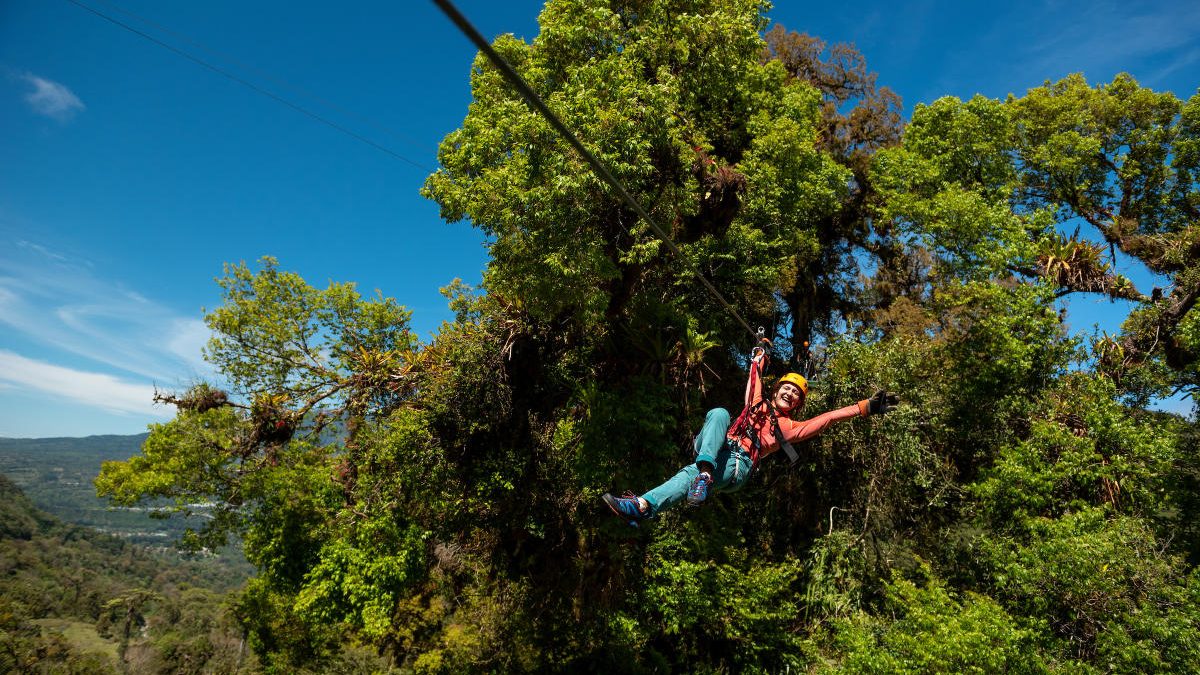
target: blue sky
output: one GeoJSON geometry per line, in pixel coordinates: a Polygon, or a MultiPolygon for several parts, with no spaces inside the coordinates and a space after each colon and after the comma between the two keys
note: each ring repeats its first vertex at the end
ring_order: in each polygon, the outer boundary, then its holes
{"type": "MultiPolygon", "coordinates": [[[[469,98],[467,75],[474,50],[429,1],[329,3],[117,0],[79,0],[144,32],[228,69],[407,159],[402,161],[120,28],[66,0],[6,0],[0,3],[0,267],[0,437],[137,433],[171,413],[150,403],[153,387],[177,388],[210,374],[198,353],[206,338],[201,309],[220,303],[216,284],[223,263],[271,255],[315,284],[354,280],[365,293],[378,288],[414,310],[414,327],[425,337],[450,315],[437,289],[457,277],[476,283],[487,258],[482,237],[466,224],[447,225],[417,191],[436,161],[436,143],[462,121],[469,98]]],[[[779,2],[771,19],[828,40],[856,42],[881,81],[904,96],[905,111],[943,95],[1002,97],[1078,71],[1097,83],[1127,70],[1147,86],[1188,97],[1200,86],[1200,3],[1192,2],[863,2],[838,9],[827,3],[779,2]]],[[[531,39],[541,2],[462,0],[457,5],[488,38],[507,31],[531,39]]],[[[1073,324],[1117,326],[1123,308],[1091,300],[1072,305],[1073,324]]]]}

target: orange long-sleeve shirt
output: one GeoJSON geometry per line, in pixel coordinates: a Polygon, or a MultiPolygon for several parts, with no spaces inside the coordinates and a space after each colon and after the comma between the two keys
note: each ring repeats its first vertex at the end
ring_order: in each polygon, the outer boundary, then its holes
{"type": "MultiPolygon", "coordinates": [[[[752,361],[746,387],[745,404],[750,413],[743,433],[733,425],[727,437],[737,440],[755,462],[779,449],[781,444],[775,435],[768,407],[770,403],[762,405],[761,364],[757,361],[752,361]],[[754,457],[753,444],[754,434],[760,438],[759,457],[754,457]]],[[[817,436],[834,422],[868,414],[868,402],[864,400],[855,404],[827,412],[804,421],[796,421],[784,416],[778,417],[779,428],[784,438],[791,444],[817,436]]]]}

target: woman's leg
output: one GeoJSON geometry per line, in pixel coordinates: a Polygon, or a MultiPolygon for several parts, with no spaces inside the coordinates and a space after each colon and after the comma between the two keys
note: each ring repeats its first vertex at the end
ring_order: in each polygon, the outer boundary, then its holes
{"type": "Polygon", "coordinates": [[[752,468],[749,456],[739,444],[734,442],[725,444],[717,455],[716,460],[714,477],[715,481],[714,488],[721,492],[734,492],[741,488],[749,479],[752,468]]]}
{"type": "MultiPolygon", "coordinates": [[[[714,489],[721,492],[733,492],[739,490],[749,479],[751,472],[751,463],[748,455],[735,444],[722,446],[713,458],[714,474],[714,489]]],[[[700,470],[697,464],[690,464],[680,469],[676,474],[660,485],[640,496],[650,507],[647,515],[656,514],[677,504],[685,499],[700,470]]]]}
{"type": "Polygon", "coordinates": [[[695,438],[694,443],[697,464],[704,462],[716,467],[716,457],[724,445],[731,420],[729,412],[722,408],[716,408],[708,411],[704,424],[695,438]]]}
{"type": "Polygon", "coordinates": [[[684,499],[691,484],[700,471],[696,464],[691,464],[682,468],[673,476],[660,485],[640,496],[649,504],[649,516],[670,508],[684,499]]]}
{"type": "Polygon", "coordinates": [[[696,463],[686,466],[662,484],[640,496],[650,505],[650,514],[656,514],[682,501],[700,472],[702,462],[714,467],[718,466],[717,459],[723,448],[730,421],[730,415],[725,409],[715,408],[707,413],[704,425],[693,441],[697,455],[696,463]]]}

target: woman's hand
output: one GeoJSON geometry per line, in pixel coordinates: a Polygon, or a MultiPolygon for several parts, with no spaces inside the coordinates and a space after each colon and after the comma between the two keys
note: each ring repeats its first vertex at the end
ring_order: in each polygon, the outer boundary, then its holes
{"type": "Polygon", "coordinates": [[[878,390],[868,401],[868,411],[870,415],[884,414],[897,406],[900,402],[899,396],[895,394],[890,394],[883,390],[878,390]]]}

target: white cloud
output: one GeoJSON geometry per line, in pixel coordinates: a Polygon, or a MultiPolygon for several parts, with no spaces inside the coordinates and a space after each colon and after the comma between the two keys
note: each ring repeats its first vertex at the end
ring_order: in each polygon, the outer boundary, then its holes
{"type": "MultiPolygon", "coordinates": [[[[1153,73],[1147,80],[1152,83],[1164,80],[1175,72],[1200,60],[1200,47],[1188,51],[1180,52],[1179,55],[1157,72],[1153,73]]],[[[1186,99],[1194,94],[1195,90],[1174,91],[1178,97],[1186,99]]],[[[1195,84],[1200,88],[1200,83],[1195,84]]]]}
{"type": "Polygon", "coordinates": [[[39,77],[30,73],[21,76],[23,80],[32,85],[33,90],[25,95],[24,99],[36,113],[45,116],[64,122],[72,118],[76,113],[84,110],[85,106],[79,98],[67,87],[63,84],[39,77]]]}
{"type": "Polygon", "coordinates": [[[17,242],[17,246],[31,250],[40,254],[45,257],[64,262],[69,262],[65,256],[54,252],[41,245],[25,240],[21,240],[17,242]]]}
{"type": "Polygon", "coordinates": [[[21,242],[18,246],[0,247],[0,345],[5,347],[4,333],[39,345],[35,358],[53,360],[53,351],[60,351],[170,386],[213,377],[212,370],[202,361],[200,349],[210,334],[198,317],[187,317],[117,283],[99,278],[87,263],[31,242],[21,242]]]}
{"type": "Polygon", "coordinates": [[[50,394],[116,413],[146,415],[165,418],[172,416],[173,410],[153,404],[152,400],[154,389],[152,384],[130,382],[107,374],[77,370],[30,359],[10,351],[0,349],[0,380],[26,388],[50,394]]]}
{"type": "Polygon", "coordinates": [[[191,317],[155,300],[150,289],[136,289],[98,274],[97,267],[73,254],[37,242],[0,239],[0,392],[6,399],[0,407],[0,435],[38,436],[133,432],[133,427],[173,416],[173,408],[153,405],[154,386],[170,391],[181,390],[200,380],[222,382],[201,358],[201,347],[211,335],[199,316],[199,307],[191,317]]]}
{"type": "MultiPolygon", "coordinates": [[[[2,285],[0,285],[0,316],[9,311],[7,308],[16,304],[19,300],[18,296],[13,292],[9,290],[2,285]]],[[[0,284],[4,283],[5,279],[0,279],[0,284]]]]}
{"type": "Polygon", "coordinates": [[[1144,0],[1137,2],[1101,0],[1085,3],[1068,0],[1044,0],[1040,2],[996,4],[996,18],[953,52],[943,54],[943,67],[928,78],[918,96],[905,95],[905,101],[929,102],[946,93],[968,98],[975,93],[1002,98],[1009,93],[1022,97],[1028,89],[1081,72],[1092,85],[1105,83],[1121,72],[1131,73],[1141,85],[1160,91],[1176,89],[1176,95],[1187,98],[1194,92],[1195,84],[1178,84],[1188,78],[1182,76],[1195,62],[1194,52],[1200,32],[1200,3],[1171,0],[1144,0]]]}
{"type": "Polygon", "coordinates": [[[165,345],[168,351],[190,366],[196,373],[210,371],[210,367],[202,358],[202,350],[212,336],[212,332],[203,321],[196,319],[177,319],[171,327],[165,345]]]}

